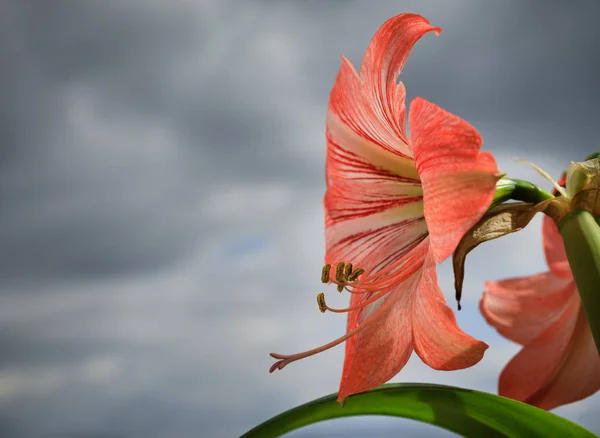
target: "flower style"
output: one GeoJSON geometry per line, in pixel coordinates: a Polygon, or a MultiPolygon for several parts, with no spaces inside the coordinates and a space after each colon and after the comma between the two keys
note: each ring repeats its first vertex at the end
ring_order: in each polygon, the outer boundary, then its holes
{"type": "Polygon", "coordinates": [[[334,281],[326,274],[324,279],[351,293],[350,307],[343,309],[334,309],[326,305],[322,293],[318,298],[321,311],[348,312],[347,333],[333,342],[309,351],[293,355],[271,354],[278,360],[270,370],[280,369],[291,362],[320,352],[346,341],[346,353],[338,400],[342,401],[349,395],[371,389],[388,381],[403,368],[414,350],[425,363],[437,370],[451,370],[469,367],[480,361],[488,345],[462,332],[438,285],[435,265],[451,255],[464,233],[478,221],[491,204],[499,174],[494,157],[488,152],[479,152],[482,140],[475,127],[420,97],[411,102],[408,120],[411,137],[409,141],[405,127],[405,87],[397,78],[413,46],[420,37],[429,32],[440,33],[442,29],[431,26],[425,18],[414,14],[402,14],[388,20],[375,34],[366,52],[359,74],[344,56],[330,98],[326,129],[327,149],[325,211],[326,263],[350,262],[364,270],[359,280],[338,272],[334,281]]]}
{"type": "Polygon", "coordinates": [[[543,236],[545,256],[551,271],[533,276],[486,283],[485,292],[480,304],[481,311],[488,322],[503,336],[522,345],[522,349],[505,367],[499,378],[499,394],[517,400],[548,410],[586,398],[600,389],[600,359],[591,332],[569,265],[562,240],[557,227],[552,219],[546,216],[543,223],[543,236]]]}

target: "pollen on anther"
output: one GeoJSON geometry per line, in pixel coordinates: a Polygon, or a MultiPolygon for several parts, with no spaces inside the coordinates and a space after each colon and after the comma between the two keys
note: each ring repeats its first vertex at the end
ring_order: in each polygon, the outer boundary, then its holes
{"type": "Polygon", "coordinates": [[[344,275],[344,271],[345,263],[343,262],[339,262],[336,267],[336,281],[341,283],[345,281],[344,275]]]}
{"type": "Polygon", "coordinates": [[[360,268],[358,268],[349,275],[348,274],[347,281],[352,282],[358,279],[359,276],[365,272],[364,269],[360,268]]]}
{"type": "Polygon", "coordinates": [[[350,274],[351,276],[353,265],[352,267],[352,263],[349,263],[345,265],[343,275],[344,275],[344,279],[347,279],[350,274]]]}
{"type": "Polygon", "coordinates": [[[330,279],[330,275],[331,265],[329,264],[325,264],[322,269],[321,282],[324,283],[328,283],[330,279]]]}
{"type": "Polygon", "coordinates": [[[344,285],[342,284],[338,284],[337,287],[337,291],[341,293],[344,289],[344,285]]]}
{"type": "Polygon", "coordinates": [[[325,301],[325,297],[324,293],[319,293],[317,296],[317,301],[319,309],[324,314],[327,308],[325,301]]]}

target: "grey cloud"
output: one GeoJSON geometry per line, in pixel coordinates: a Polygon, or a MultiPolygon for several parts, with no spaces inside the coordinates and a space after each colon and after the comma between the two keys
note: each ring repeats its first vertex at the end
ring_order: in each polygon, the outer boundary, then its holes
{"type": "MultiPolygon", "coordinates": [[[[5,91],[0,111],[0,288],[0,424],[5,436],[198,436],[199,429],[209,437],[232,436],[293,405],[336,390],[343,354],[341,348],[269,377],[269,351],[293,352],[331,339],[344,330],[343,319],[318,315],[314,303],[323,248],[321,200],[324,188],[323,132],[328,94],[344,54],[357,66],[373,33],[384,20],[401,11],[417,11],[445,29],[440,37],[428,36],[418,43],[402,75],[410,96],[422,95],[477,125],[504,170],[540,182],[533,173],[506,161],[513,155],[533,158],[556,175],[569,160],[581,158],[595,147],[598,91],[595,81],[598,10],[591,1],[569,7],[539,2],[494,3],[422,1],[369,3],[346,1],[290,1],[172,2],[5,2],[0,20],[0,77],[5,91]]],[[[439,381],[494,391],[499,370],[517,350],[484,325],[475,309],[482,282],[494,276],[525,275],[544,270],[538,229],[484,247],[467,263],[466,308],[458,317],[462,327],[491,343],[491,351],[478,367],[453,374],[434,373],[413,359],[397,380],[439,381]],[[507,261],[494,258],[524,241],[529,245],[507,261]]],[[[406,423],[357,421],[318,425],[295,436],[396,434],[399,429],[448,437],[447,433],[406,423]]],[[[559,411],[597,431],[598,396],[559,411]]],[[[440,267],[440,279],[445,292],[452,288],[448,265],[440,267]]]]}

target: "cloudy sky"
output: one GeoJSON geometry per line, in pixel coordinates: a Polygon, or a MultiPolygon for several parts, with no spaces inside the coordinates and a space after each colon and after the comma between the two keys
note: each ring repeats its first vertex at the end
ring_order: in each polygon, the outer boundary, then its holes
{"type": "MultiPolygon", "coordinates": [[[[3,437],[130,438],[195,437],[232,438],[282,410],[337,390],[343,359],[343,346],[270,375],[270,352],[292,353],[319,345],[345,332],[344,316],[319,313],[315,304],[323,255],[324,125],[328,96],[343,54],[357,66],[373,33],[386,19],[400,12],[418,12],[443,29],[441,36],[427,35],[417,45],[402,74],[410,98],[421,95],[477,126],[504,171],[549,186],[524,165],[511,162],[515,156],[532,160],[557,177],[570,160],[580,160],[599,147],[600,8],[595,0],[582,0],[569,7],[544,1],[401,1],[301,0],[54,0],[50,1],[0,0],[0,206],[0,433],[3,437]]],[[[484,280],[544,272],[539,217],[527,230],[477,249],[468,261],[463,310],[458,316],[460,327],[491,345],[482,362],[472,369],[451,373],[435,372],[414,358],[394,381],[438,382],[495,392],[498,373],[518,349],[485,324],[477,306],[484,280]]],[[[406,420],[373,417],[337,420],[289,434],[297,438],[382,436],[451,437],[450,433],[406,420]]],[[[599,393],[587,400],[555,410],[600,434],[599,393]]],[[[439,267],[441,287],[450,299],[453,295],[451,270],[447,262],[439,267]]]]}

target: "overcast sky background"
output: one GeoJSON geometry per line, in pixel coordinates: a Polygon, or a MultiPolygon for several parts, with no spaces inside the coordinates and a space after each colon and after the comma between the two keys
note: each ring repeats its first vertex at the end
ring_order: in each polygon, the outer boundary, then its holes
{"type": "MultiPolygon", "coordinates": [[[[318,346],[345,332],[345,316],[318,313],[314,296],[323,289],[319,281],[323,257],[324,127],[328,96],[344,54],[357,66],[374,32],[388,18],[400,12],[418,12],[443,29],[441,36],[427,35],[417,44],[402,75],[410,99],[419,95],[462,117],[478,128],[503,171],[550,187],[529,168],[511,161],[516,156],[531,160],[556,176],[570,163],[599,148],[600,7],[595,0],[573,2],[521,1],[446,1],[124,0],[0,0],[0,403],[0,435],[4,437],[125,438],[234,437],[283,410],[337,390],[342,367],[343,346],[270,375],[270,352],[291,353],[318,346]]],[[[495,392],[498,373],[520,347],[502,339],[485,323],[477,308],[484,280],[545,272],[538,217],[527,230],[478,248],[468,260],[463,309],[457,316],[462,329],[491,345],[481,363],[468,370],[448,373],[432,371],[414,357],[394,381],[438,382],[495,392]]],[[[297,431],[289,437],[449,437],[453,434],[412,421],[374,417],[336,420],[297,431]]],[[[599,393],[587,400],[555,410],[600,434],[599,393]]],[[[453,307],[453,280],[448,262],[439,267],[441,286],[453,307]]]]}

